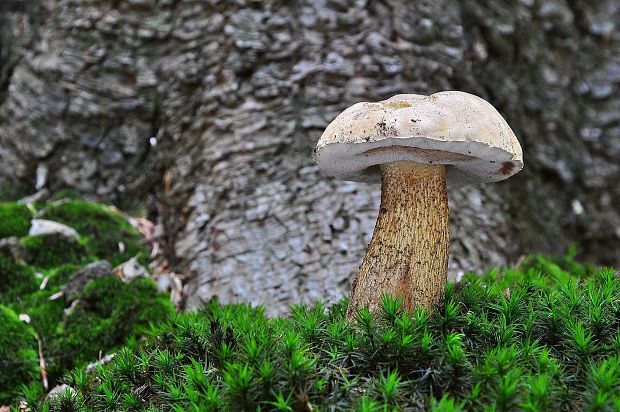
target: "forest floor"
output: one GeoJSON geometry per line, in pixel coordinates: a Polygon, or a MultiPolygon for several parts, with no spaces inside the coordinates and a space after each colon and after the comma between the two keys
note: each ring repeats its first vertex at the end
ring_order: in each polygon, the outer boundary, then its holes
{"type": "Polygon", "coordinates": [[[573,251],[561,259],[533,255],[516,268],[497,269],[481,275],[472,273],[446,287],[445,307],[440,310],[404,312],[399,301],[386,296],[379,313],[360,311],[354,324],[345,323],[346,300],[333,306],[293,307],[291,317],[268,318],[263,307],[210,303],[197,313],[176,312],[181,288],[177,276],[165,270],[150,221],[130,217],[113,208],[76,199],[55,198],[44,204],[0,203],[0,403],[33,410],[277,410],[288,411],[337,410],[556,410],[620,410],[620,276],[616,270],[575,263],[573,251]]]}

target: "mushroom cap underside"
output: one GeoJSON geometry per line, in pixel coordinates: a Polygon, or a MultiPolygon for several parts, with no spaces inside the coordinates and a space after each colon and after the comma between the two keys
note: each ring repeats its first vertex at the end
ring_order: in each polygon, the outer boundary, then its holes
{"type": "Polygon", "coordinates": [[[398,95],[379,103],[358,103],[345,110],[330,123],[321,137],[315,150],[315,161],[324,172],[344,180],[372,182],[380,181],[379,165],[400,161],[446,165],[446,174],[449,186],[460,186],[473,183],[505,180],[523,168],[522,150],[516,137],[502,116],[485,100],[465,92],[449,91],[428,96],[416,95],[398,95]]]}

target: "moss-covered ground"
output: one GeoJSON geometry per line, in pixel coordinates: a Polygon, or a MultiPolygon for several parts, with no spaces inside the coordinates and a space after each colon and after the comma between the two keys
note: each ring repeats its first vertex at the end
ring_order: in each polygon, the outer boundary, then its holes
{"type": "MultiPolygon", "coordinates": [[[[210,411],[272,410],[287,411],[350,410],[371,411],[431,410],[436,411],[478,410],[493,411],[620,411],[620,278],[615,270],[584,267],[568,258],[553,260],[538,255],[516,269],[494,270],[483,276],[467,275],[460,283],[447,286],[445,308],[440,311],[403,313],[397,300],[386,297],[380,313],[359,312],[356,325],[344,322],[346,300],[335,306],[293,307],[291,317],[267,319],[261,309],[243,305],[220,306],[214,301],[198,313],[178,314],[151,330],[144,342],[133,341],[117,353],[115,361],[89,374],[77,369],[65,379],[76,394],[57,399],[57,410],[118,411],[210,411]]],[[[40,391],[32,386],[25,391],[30,404],[45,408],[40,391]]]]}
{"type": "Polygon", "coordinates": [[[14,256],[9,249],[0,250],[0,404],[16,402],[21,386],[29,384],[43,389],[39,361],[39,341],[45,362],[49,384],[53,387],[67,371],[74,367],[84,367],[87,363],[96,361],[101,353],[105,354],[119,347],[129,339],[140,338],[151,322],[161,322],[174,312],[167,296],[158,293],[154,281],[140,277],[128,283],[112,273],[87,283],[79,293],[76,304],[70,309],[71,303],[58,294],[66,283],[86,264],[102,259],[116,265],[135,256],[147,257],[147,252],[138,233],[122,215],[105,206],[74,199],[29,207],[12,203],[0,203],[0,238],[18,237],[23,256],[14,256]],[[80,236],[77,241],[54,235],[28,236],[31,219],[36,216],[66,224],[76,229],[80,236]],[[19,314],[29,316],[29,323],[19,320],[19,314]]]}
{"type": "Polygon", "coordinates": [[[30,221],[32,217],[32,213],[28,207],[24,205],[13,203],[0,203],[0,238],[4,238],[12,236],[17,236],[19,237],[27,235],[30,225],[30,221]]]}
{"type": "Polygon", "coordinates": [[[493,411],[620,411],[620,276],[616,270],[587,267],[574,261],[572,254],[559,260],[535,255],[517,268],[494,270],[484,275],[467,274],[460,283],[447,285],[445,305],[441,310],[402,312],[399,301],[386,296],[381,311],[372,314],[362,309],[353,325],[345,323],[346,300],[333,306],[293,307],[291,317],[267,318],[260,306],[209,304],[200,312],[174,314],[167,297],[158,294],[153,281],[142,277],[128,283],[112,274],[89,281],[78,295],[79,303],[70,307],[63,297],[50,301],[84,264],[105,258],[114,265],[133,256],[147,256],[136,232],[122,216],[103,206],[75,200],[35,206],[37,210],[0,206],[0,215],[24,220],[3,225],[3,236],[17,236],[25,250],[25,263],[0,250],[0,403],[26,402],[30,410],[95,411],[214,411],[276,410],[283,411],[447,411],[470,410],[493,411]],[[29,221],[34,216],[59,221],[78,230],[80,250],[52,249],[27,236],[29,221]],[[73,389],[52,401],[46,400],[40,377],[38,346],[40,341],[51,385],[64,382],[73,389]],[[112,351],[116,353],[114,360],[87,373],[85,365],[112,351]],[[18,314],[29,314],[31,323],[20,321],[18,314]]]}

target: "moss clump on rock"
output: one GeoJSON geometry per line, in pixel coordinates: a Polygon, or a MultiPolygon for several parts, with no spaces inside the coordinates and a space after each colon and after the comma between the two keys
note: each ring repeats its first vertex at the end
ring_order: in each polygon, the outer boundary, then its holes
{"type": "Polygon", "coordinates": [[[85,247],[80,242],[59,234],[47,234],[43,235],[29,236],[22,238],[21,243],[25,250],[25,258],[28,264],[40,268],[50,268],[60,266],[64,264],[75,264],[84,263],[90,259],[85,247]]]}
{"type": "MultiPolygon", "coordinates": [[[[2,204],[0,226],[7,227],[6,234],[15,237],[0,250],[0,305],[5,305],[7,313],[29,314],[31,324],[4,322],[4,311],[0,317],[0,345],[4,344],[2,338],[9,336],[14,345],[23,344],[28,340],[12,333],[16,325],[28,332],[31,340],[36,333],[42,345],[42,352],[47,364],[49,382],[52,386],[58,383],[68,368],[96,361],[100,350],[104,353],[115,350],[129,339],[139,338],[150,323],[164,320],[174,312],[167,296],[159,293],[154,282],[146,278],[139,278],[127,283],[113,274],[111,266],[96,279],[78,276],[86,264],[108,258],[114,266],[137,255],[147,256],[139,234],[122,215],[107,207],[77,200],[37,204],[37,217],[65,224],[77,230],[80,238],[56,233],[27,236],[33,215],[26,207],[13,204],[2,204]],[[9,216],[22,216],[21,225],[3,220],[9,216]]],[[[44,396],[38,369],[38,355],[34,354],[36,374],[31,374],[30,365],[18,361],[16,346],[0,347],[0,406],[4,403],[17,404],[16,391],[20,385],[27,385],[37,394],[44,396]],[[15,352],[13,357],[1,358],[11,351],[15,352]],[[3,381],[8,375],[13,377],[9,384],[3,381]]],[[[27,347],[36,350],[38,343],[29,342],[27,347]]]]}
{"type": "Polygon", "coordinates": [[[28,233],[30,225],[30,221],[32,218],[32,213],[26,205],[24,205],[13,203],[0,203],[0,238],[15,236],[19,237],[26,236],[28,233]]]}
{"type": "MultiPolygon", "coordinates": [[[[31,274],[32,283],[28,290],[24,290],[18,295],[11,297],[4,295],[0,295],[0,303],[4,303],[20,313],[27,313],[31,319],[30,325],[37,331],[46,348],[48,340],[55,336],[57,327],[62,320],[66,301],[61,297],[54,300],[50,300],[51,296],[60,291],[62,287],[72,275],[80,269],[80,265],[67,264],[42,272],[38,278],[31,274]],[[45,288],[40,290],[40,285],[45,281],[45,288]]],[[[29,269],[29,267],[23,267],[29,269]]]]}
{"type": "Polygon", "coordinates": [[[243,305],[220,306],[211,302],[202,313],[178,314],[164,325],[153,330],[144,345],[119,351],[114,362],[98,369],[94,375],[76,373],[67,383],[78,391],[73,403],[88,410],[108,411],[125,410],[296,410],[425,411],[488,410],[505,411],[618,410],[620,402],[620,276],[611,268],[593,271],[570,262],[572,268],[578,267],[579,276],[540,256],[518,269],[495,270],[484,276],[467,275],[461,283],[447,286],[445,307],[442,311],[403,313],[400,302],[386,297],[379,312],[359,311],[356,324],[345,323],[346,301],[327,310],[321,304],[312,308],[294,307],[290,318],[266,319],[262,309],[243,305]]]}
{"type": "Polygon", "coordinates": [[[37,343],[33,329],[28,325],[20,320],[17,314],[12,309],[0,304],[0,326],[1,330],[0,337],[0,405],[11,400],[19,391],[20,386],[26,382],[34,379],[38,376],[39,372],[38,356],[36,351],[37,343]]]}
{"type": "Polygon", "coordinates": [[[0,250],[0,303],[11,304],[15,302],[17,298],[33,292],[37,290],[39,285],[35,276],[35,272],[31,267],[17,263],[10,257],[0,250]]]}
{"type": "Polygon", "coordinates": [[[147,255],[147,251],[137,230],[120,214],[105,206],[80,200],[70,200],[68,201],[49,204],[42,211],[40,217],[65,224],[77,230],[83,239],[91,254],[98,258],[107,260],[114,266],[119,264],[137,255],[141,255],[143,264],[147,255]],[[123,245],[122,250],[118,247],[121,241],[123,245]]]}
{"type": "Polygon", "coordinates": [[[47,276],[48,280],[46,284],[46,290],[56,292],[64,285],[65,285],[72,276],[82,268],[82,266],[77,264],[69,263],[65,263],[55,267],[45,272],[45,276],[47,276]]]}
{"type": "Polygon", "coordinates": [[[46,355],[49,355],[48,350],[49,343],[57,336],[58,330],[58,326],[62,321],[65,308],[65,302],[62,298],[54,300],[50,300],[51,293],[47,291],[38,291],[27,296],[25,300],[20,300],[17,304],[13,306],[16,310],[29,315],[31,319],[30,324],[37,333],[42,341],[46,355]]]}
{"type": "Polygon", "coordinates": [[[60,324],[55,339],[51,344],[50,354],[57,364],[54,368],[67,369],[77,364],[96,360],[101,352],[105,352],[126,342],[127,339],[135,338],[148,329],[149,324],[160,322],[168,318],[175,311],[168,297],[158,292],[154,282],[146,278],[137,278],[126,284],[118,276],[106,276],[89,282],[79,297],[77,306],[71,309],[60,324]]]}

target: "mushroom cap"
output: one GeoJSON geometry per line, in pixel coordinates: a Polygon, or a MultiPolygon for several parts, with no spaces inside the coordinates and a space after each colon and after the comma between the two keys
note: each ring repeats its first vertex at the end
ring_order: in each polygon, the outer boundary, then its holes
{"type": "Polygon", "coordinates": [[[500,114],[492,105],[480,97],[460,91],[444,91],[429,96],[412,94],[401,94],[376,103],[362,102],[351,106],[340,114],[329,124],[319,140],[315,149],[314,158],[321,170],[342,180],[369,182],[380,182],[380,165],[400,161],[409,161],[426,164],[445,164],[448,186],[457,187],[473,183],[502,181],[520,171],[523,166],[523,156],[521,147],[514,133],[500,114]]]}

